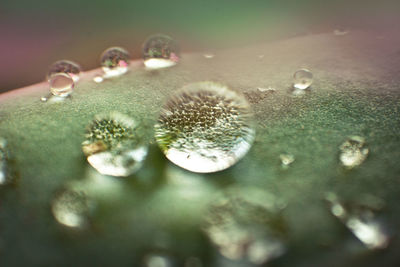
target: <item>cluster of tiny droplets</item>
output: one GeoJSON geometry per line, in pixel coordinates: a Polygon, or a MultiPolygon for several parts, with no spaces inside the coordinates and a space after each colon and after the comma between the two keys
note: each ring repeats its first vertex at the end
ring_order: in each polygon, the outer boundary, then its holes
{"type": "Polygon", "coordinates": [[[174,61],[178,61],[180,59],[173,56],[178,57],[179,51],[178,47],[174,40],[168,36],[164,35],[155,35],[149,37],[146,41],[143,46],[143,57],[145,60],[149,58],[153,58],[170,59],[174,61]]]}

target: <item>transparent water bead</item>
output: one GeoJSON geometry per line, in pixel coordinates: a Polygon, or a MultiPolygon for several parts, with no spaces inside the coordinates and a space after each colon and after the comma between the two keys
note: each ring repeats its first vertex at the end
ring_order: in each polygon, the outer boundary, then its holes
{"type": "Polygon", "coordinates": [[[173,262],[170,257],[163,253],[153,253],[146,255],[144,259],[144,266],[147,267],[173,267],[175,266],[173,262]]]}
{"type": "Polygon", "coordinates": [[[149,69],[156,69],[174,66],[178,63],[180,55],[179,48],[176,42],[170,37],[165,35],[158,34],[149,37],[143,45],[143,55],[144,65],[149,69]]]}
{"type": "Polygon", "coordinates": [[[302,69],[295,72],[293,77],[294,79],[294,87],[297,89],[303,90],[306,89],[311,86],[311,85],[313,81],[313,75],[309,70],[305,69],[302,69]]]}
{"type": "Polygon", "coordinates": [[[262,264],[285,253],[286,248],[284,240],[286,226],[281,213],[285,206],[283,202],[279,200],[274,196],[256,188],[234,188],[228,190],[220,195],[210,206],[208,211],[205,216],[205,220],[203,230],[211,241],[218,249],[221,254],[225,257],[232,260],[246,260],[255,264],[262,264]]]}
{"type": "Polygon", "coordinates": [[[376,214],[376,209],[374,205],[370,206],[368,204],[356,203],[345,203],[339,199],[337,195],[331,192],[326,194],[326,199],[330,205],[331,213],[341,221],[368,249],[380,249],[385,248],[389,244],[390,236],[381,221],[378,220],[376,214]]]}
{"type": "Polygon", "coordinates": [[[369,151],[370,150],[366,147],[366,143],[364,138],[359,136],[350,136],[344,143],[343,142],[339,148],[340,150],[340,154],[339,158],[341,162],[346,168],[351,169],[360,165],[364,162],[368,155],[369,151]]]}
{"type": "Polygon", "coordinates": [[[223,85],[211,82],[201,82],[187,85],[172,96],[162,108],[158,121],[155,127],[155,138],[161,149],[169,160],[181,167],[194,172],[206,173],[219,171],[228,168],[234,164],[247,153],[251,146],[255,135],[252,118],[253,114],[248,103],[242,95],[223,85]]]}
{"type": "Polygon", "coordinates": [[[101,174],[115,176],[129,176],[138,170],[141,166],[147,154],[148,146],[144,141],[144,133],[135,120],[122,114],[114,112],[108,115],[102,115],[96,116],[95,120],[88,125],[86,135],[86,139],[82,144],[82,149],[87,158],[88,162],[101,174]]]}
{"type": "Polygon", "coordinates": [[[209,59],[211,59],[215,57],[215,54],[211,53],[207,53],[203,54],[204,58],[209,59]]]}
{"type": "Polygon", "coordinates": [[[66,60],[59,60],[61,61],[57,61],[51,65],[47,74],[47,79],[49,82],[52,76],[59,73],[63,73],[67,74],[76,82],[80,79],[81,67],[76,63],[72,61],[66,60]]]}
{"type": "Polygon", "coordinates": [[[13,180],[11,179],[12,175],[10,174],[9,165],[9,154],[7,148],[7,144],[6,140],[0,137],[0,185],[10,184],[9,183],[13,180]]]}
{"type": "Polygon", "coordinates": [[[51,93],[55,96],[62,97],[66,97],[73,93],[74,85],[75,85],[73,80],[72,77],[67,74],[63,73],[59,73],[52,75],[49,82],[50,88],[51,93]]]}
{"type": "Polygon", "coordinates": [[[295,159],[294,155],[290,154],[280,154],[280,158],[282,167],[285,168],[289,167],[289,165],[293,163],[295,160],[295,159]]]}
{"type": "Polygon", "coordinates": [[[54,217],[60,224],[70,227],[75,228],[83,228],[88,226],[90,213],[93,208],[93,204],[83,190],[68,189],[64,189],[57,193],[54,198],[52,203],[51,210],[54,217]]]}
{"type": "Polygon", "coordinates": [[[119,76],[124,74],[128,71],[128,67],[130,62],[130,56],[128,52],[123,48],[119,47],[112,47],[107,49],[102,53],[101,58],[101,65],[103,70],[105,74],[104,75],[105,78],[110,78],[119,76]]]}

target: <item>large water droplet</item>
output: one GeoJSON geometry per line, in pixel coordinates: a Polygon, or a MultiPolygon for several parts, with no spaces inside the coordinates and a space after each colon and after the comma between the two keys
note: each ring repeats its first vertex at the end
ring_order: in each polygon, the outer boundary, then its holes
{"type": "Polygon", "coordinates": [[[168,67],[176,65],[178,63],[180,55],[179,54],[179,48],[176,42],[170,37],[165,35],[158,34],[149,37],[145,42],[143,46],[143,57],[145,66],[150,69],[156,69],[168,67]]]}
{"type": "Polygon", "coordinates": [[[63,73],[67,74],[76,82],[79,80],[80,76],[81,68],[77,63],[67,60],[61,60],[56,62],[51,65],[47,74],[47,80],[50,81],[51,77],[55,74],[59,73],[63,73]]]}
{"type": "Polygon", "coordinates": [[[295,72],[293,77],[294,79],[294,87],[297,89],[303,90],[306,89],[311,86],[311,85],[313,81],[313,75],[309,70],[305,69],[302,69],[295,72]]]}
{"type": "Polygon", "coordinates": [[[93,208],[93,204],[89,201],[88,197],[83,190],[71,189],[64,189],[57,193],[54,198],[52,204],[51,210],[56,220],[61,224],[69,227],[78,228],[83,228],[88,226],[90,213],[93,208]]]}
{"type": "Polygon", "coordinates": [[[256,188],[235,188],[225,192],[211,205],[205,218],[205,224],[203,229],[209,238],[217,247],[222,255],[230,259],[235,260],[246,259],[255,264],[262,264],[283,254],[286,249],[284,242],[284,238],[286,227],[281,212],[284,207],[284,203],[276,198],[276,197],[256,188]]]}
{"type": "Polygon", "coordinates": [[[95,119],[87,128],[86,139],[82,144],[82,148],[84,153],[87,157],[88,162],[101,174],[115,176],[129,176],[138,170],[141,166],[147,154],[148,146],[144,141],[144,135],[137,122],[131,118],[118,113],[113,113],[109,115],[98,115],[95,119]]]}
{"type": "Polygon", "coordinates": [[[123,48],[119,47],[112,47],[107,49],[102,53],[101,58],[101,65],[104,72],[104,78],[110,78],[119,76],[124,74],[128,71],[128,67],[130,62],[130,56],[128,52],[123,48]]]}
{"type": "Polygon", "coordinates": [[[351,169],[358,166],[362,164],[367,157],[369,152],[369,150],[366,146],[365,140],[363,137],[357,136],[351,136],[339,147],[340,151],[340,155],[339,157],[342,164],[347,168],[351,169]]]}
{"type": "Polygon", "coordinates": [[[367,205],[364,205],[345,203],[339,199],[337,195],[333,193],[326,194],[326,199],[330,205],[331,213],[341,221],[368,249],[381,249],[386,247],[389,243],[390,237],[382,222],[377,219],[374,208],[367,205]]]}
{"type": "Polygon", "coordinates": [[[188,85],[174,94],[167,102],[162,109],[158,122],[155,126],[155,138],[167,158],[177,165],[190,171],[206,173],[220,171],[233,165],[249,151],[254,138],[255,132],[252,122],[252,112],[249,105],[242,95],[222,85],[211,82],[202,82],[188,85]]]}
{"type": "Polygon", "coordinates": [[[52,75],[49,82],[51,92],[54,96],[65,97],[69,96],[73,91],[74,86],[74,82],[72,78],[68,74],[62,73],[58,73],[53,75],[52,75]]]}
{"type": "Polygon", "coordinates": [[[6,140],[0,137],[0,185],[2,185],[10,183],[12,181],[12,177],[10,173],[9,166],[9,154],[7,148],[7,144],[6,140]]]}

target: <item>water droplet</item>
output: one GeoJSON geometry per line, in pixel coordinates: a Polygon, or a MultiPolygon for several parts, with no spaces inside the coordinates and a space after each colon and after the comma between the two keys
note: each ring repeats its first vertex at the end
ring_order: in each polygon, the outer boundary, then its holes
{"type": "Polygon", "coordinates": [[[339,157],[342,164],[347,168],[351,169],[360,165],[364,162],[368,155],[369,151],[369,150],[366,146],[365,140],[363,137],[357,136],[351,136],[339,147],[340,151],[340,155],[339,157]]]}
{"type": "Polygon", "coordinates": [[[155,126],[155,137],[161,149],[169,160],[181,167],[191,171],[204,173],[220,171],[233,165],[249,151],[254,138],[255,132],[252,121],[252,112],[249,105],[243,96],[223,85],[211,82],[200,82],[186,86],[174,94],[162,108],[158,122],[155,126]]]}
{"type": "Polygon", "coordinates": [[[9,158],[9,154],[7,148],[7,143],[5,139],[1,138],[0,139],[0,185],[3,185],[8,184],[12,181],[10,172],[8,164],[9,158]]]}
{"type": "Polygon", "coordinates": [[[86,139],[82,144],[82,149],[87,158],[88,162],[101,174],[115,176],[129,176],[138,170],[141,166],[147,154],[148,148],[144,141],[144,134],[136,121],[124,115],[117,113],[113,113],[109,115],[98,115],[95,119],[87,128],[86,139]]]}
{"type": "Polygon", "coordinates": [[[334,35],[341,36],[345,35],[349,33],[349,31],[344,29],[336,29],[333,31],[334,35]]]}
{"type": "Polygon", "coordinates": [[[284,206],[276,197],[256,188],[235,188],[227,191],[220,195],[211,205],[206,215],[203,229],[209,238],[218,248],[221,254],[227,258],[234,260],[246,259],[255,264],[262,264],[283,254],[286,249],[283,239],[286,229],[281,212],[284,206]]]}
{"type": "Polygon", "coordinates": [[[302,69],[295,72],[293,77],[294,79],[294,87],[297,89],[303,90],[306,89],[311,86],[311,85],[313,81],[313,75],[309,70],[305,69],[302,69]]]}
{"type": "Polygon", "coordinates": [[[57,193],[54,198],[52,204],[51,210],[53,215],[58,222],[63,225],[74,228],[83,228],[88,226],[89,220],[89,216],[93,207],[93,202],[92,204],[83,190],[71,189],[64,189],[57,193]]]}
{"type": "Polygon", "coordinates": [[[145,267],[172,267],[173,265],[170,259],[167,255],[165,255],[158,253],[154,253],[146,255],[145,260],[144,258],[145,267]]]}
{"type": "Polygon", "coordinates": [[[53,75],[52,75],[49,82],[50,86],[50,90],[51,92],[54,96],[65,97],[69,96],[73,91],[74,86],[74,82],[72,78],[68,74],[62,73],[58,73],[53,75]]]}
{"type": "Polygon", "coordinates": [[[282,167],[286,167],[285,168],[289,166],[289,165],[295,161],[295,159],[294,155],[290,154],[280,154],[280,158],[282,165],[282,167]]]}
{"type": "Polygon", "coordinates": [[[107,49],[102,53],[101,58],[101,65],[104,72],[104,78],[110,78],[119,76],[124,74],[128,71],[128,67],[130,62],[130,56],[128,52],[123,48],[119,47],[112,47],[107,49]]]}
{"type": "Polygon", "coordinates": [[[77,63],[67,60],[61,60],[56,62],[51,65],[47,74],[47,79],[49,82],[51,78],[54,74],[63,73],[64,73],[68,75],[76,82],[79,80],[80,76],[81,68],[77,63]]]}
{"type": "Polygon", "coordinates": [[[370,207],[363,205],[344,203],[340,201],[336,194],[332,193],[326,194],[326,199],[330,205],[331,213],[341,221],[368,249],[381,249],[387,247],[390,237],[387,231],[381,222],[376,217],[374,210],[370,207]]]}
{"type": "Polygon", "coordinates": [[[149,37],[145,42],[143,46],[143,57],[145,66],[150,69],[156,69],[168,67],[176,65],[178,63],[180,55],[179,48],[177,44],[171,37],[164,35],[157,34],[149,37]]]}
{"type": "Polygon", "coordinates": [[[259,60],[260,59],[262,59],[266,56],[262,54],[258,55],[259,60]]]}
{"type": "Polygon", "coordinates": [[[209,59],[211,59],[215,57],[215,55],[211,53],[206,53],[202,56],[204,56],[204,58],[209,59]]]}
{"type": "Polygon", "coordinates": [[[94,82],[99,83],[103,82],[104,81],[104,77],[102,76],[95,76],[93,79],[94,82]]]}

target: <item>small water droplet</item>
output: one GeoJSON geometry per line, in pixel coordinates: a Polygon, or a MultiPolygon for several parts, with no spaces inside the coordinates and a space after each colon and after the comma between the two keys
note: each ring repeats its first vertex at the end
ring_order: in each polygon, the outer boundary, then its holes
{"type": "Polygon", "coordinates": [[[333,31],[334,35],[338,36],[342,36],[348,34],[349,32],[348,30],[344,29],[336,29],[333,31]]]}
{"type": "Polygon", "coordinates": [[[340,151],[340,155],[339,157],[341,162],[346,168],[351,169],[360,165],[364,162],[368,155],[369,151],[369,150],[366,146],[365,140],[363,137],[357,136],[351,136],[339,147],[340,151]]]}
{"type": "Polygon", "coordinates": [[[144,259],[144,266],[147,267],[172,267],[173,265],[173,264],[170,258],[166,255],[159,253],[153,253],[146,255],[146,257],[144,259]]]}
{"type": "Polygon", "coordinates": [[[257,90],[262,93],[268,92],[272,92],[276,91],[276,89],[270,86],[266,87],[258,87],[257,90]]]}
{"type": "Polygon", "coordinates": [[[12,175],[10,174],[9,165],[9,155],[7,147],[7,143],[6,140],[0,137],[0,185],[2,185],[9,184],[12,180],[12,175]]]}
{"type": "Polygon", "coordinates": [[[178,46],[176,42],[170,37],[165,35],[158,34],[149,37],[145,42],[143,46],[143,53],[144,65],[149,69],[156,69],[174,66],[178,63],[180,55],[178,46]]]}
{"type": "Polygon", "coordinates": [[[212,53],[206,53],[202,56],[204,56],[204,58],[209,59],[211,59],[215,57],[216,56],[212,53]]]}
{"type": "Polygon", "coordinates": [[[283,239],[286,227],[281,214],[283,206],[281,202],[276,197],[256,188],[233,188],[222,193],[210,206],[205,218],[205,223],[203,229],[209,238],[218,248],[221,254],[227,258],[234,260],[246,259],[255,264],[262,264],[283,254],[286,249],[283,239]]]}
{"type": "Polygon", "coordinates": [[[66,188],[58,192],[55,196],[53,200],[51,210],[54,217],[59,223],[68,227],[77,228],[84,228],[88,226],[90,213],[93,208],[93,204],[83,190],[71,189],[66,188]]]}
{"type": "Polygon", "coordinates": [[[286,168],[295,161],[295,159],[294,155],[290,154],[280,154],[280,158],[282,166],[282,167],[286,168]]]}
{"type": "Polygon", "coordinates": [[[129,176],[138,170],[141,166],[147,154],[148,148],[144,141],[144,134],[135,120],[124,115],[115,112],[109,115],[102,115],[96,116],[95,120],[87,127],[86,139],[82,144],[82,149],[87,158],[88,162],[101,174],[115,176],[129,176]]]}
{"type": "Polygon", "coordinates": [[[266,56],[262,54],[258,55],[259,60],[260,59],[262,59],[266,56]]]}
{"type": "Polygon", "coordinates": [[[326,199],[330,205],[331,213],[341,221],[368,249],[380,249],[385,248],[389,243],[390,237],[384,226],[376,217],[374,210],[368,206],[348,203],[343,203],[336,194],[330,192],[326,194],[326,199]]]}
{"type": "Polygon", "coordinates": [[[109,78],[116,77],[120,76],[124,74],[128,71],[128,67],[130,63],[130,56],[128,52],[124,48],[118,47],[112,47],[105,50],[102,54],[100,59],[102,68],[105,74],[103,78],[109,78]]]}
{"type": "Polygon", "coordinates": [[[50,88],[51,93],[55,96],[62,97],[66,97],[70,95],[73,91],[74,86],[74,82],[72,78],[68,74],[62,73],[58,73],[53,75],[52,75],[49,82],[50,88]]]}
{"type": "Polygon", "coordinates": [[[294,79],[294,87],[297,89],[303,90],[309,88],[311,85],[313,81],[313,75],[309,70],[305,69],[301,69],[295,72],[293,77],[294,79]]]}
{"type": "Polygon", "coordinates": [[[94,82],[99,83],[103,82],[104,80],[103,76],[95,76],[93,79],[94,82]]]}
{"type": "Polygon", "coordinates": [[[70,76],[74,81],[75,82],[77,82],[80,78],[81,67],[76,63],[68,60],[61,60],[56,62],[51,65],[47,74],[47,79],[49,82],[51,78],[54,74],[63,73],[64,73],[70,76]]]}
{"type": "Polygon", "coordinates": [[[223,85],[211,82],[201,82],[187,85],[172,96],[162,108],[158,122],[155,126],[155,137],[158,144],[168,159],[177,165],[190,171],[206,173],[220,171],[233,165],[248,152],[254,139],[255,131],[253,127],[252,112],[248,103],[243,96],[223,85]]]}

